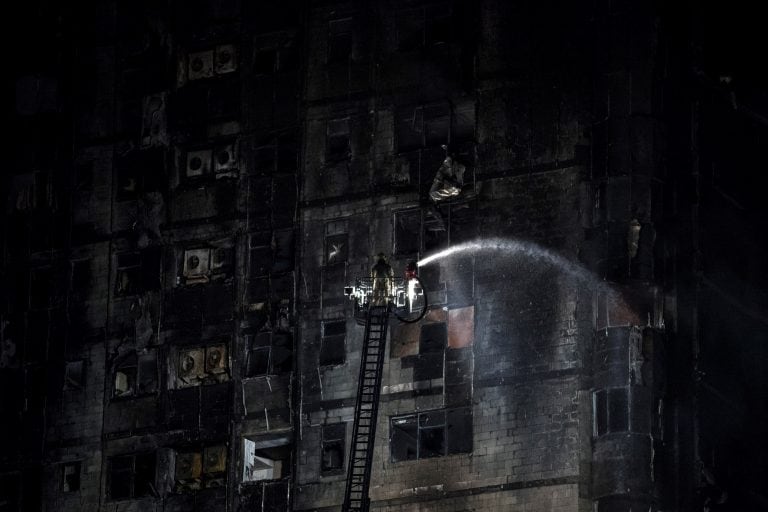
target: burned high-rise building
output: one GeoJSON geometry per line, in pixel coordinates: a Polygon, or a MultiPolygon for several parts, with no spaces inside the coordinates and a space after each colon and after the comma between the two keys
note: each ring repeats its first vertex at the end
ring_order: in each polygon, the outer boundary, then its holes
{"type": "Polygon", "coordinates": [[[365,481],[371,509],[386,511],[739,511],[768,509],[768,393],[766,185],[768,125],[768,85],[757,13],[699,3],[420,0],[252,2],[233,0],[79,2],[72,5],[33,0],[8,9],[15,42],[7,51],[13,94],[8,95],[0,311],[0,511],[341,511],[359,444],[360,402],[375,402],[365,481]],[[371,317],[348,297],[379,261],[392,267],[392,282],[417,272],[425,307],[412,323],[389,316],[374,393],[359,382],[365,370],[371,317]]]}

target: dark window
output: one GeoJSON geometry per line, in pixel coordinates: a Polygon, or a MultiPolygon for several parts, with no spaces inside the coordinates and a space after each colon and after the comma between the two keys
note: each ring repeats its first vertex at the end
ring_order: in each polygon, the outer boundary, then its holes
{"type": "Polygon", "coordinates": [[[335,473],[344,471],[344,463],[346,423],[337,423],[339,424],[326,425],[322,427],[322,440],[321,471],[324,473],[335,473]]]}
{"type": "Polygon", "coordinates": [[[429,458],[461,453],[468,453],[472,451],[472,408],[458,408],[445,410],[431,411],[405,416],[392,418],[390,423],[391,427],[390,448],[391,457],[393,462],[429,458]]]}
{"type": "Polygon", "coordinates": [[[397,149],[399,153],[403,153],[423,148],[438,147],[449,142],[451,122],[451,111],[448,103],[442,103],[427,106],[405,107],[398,109],[396,133],[397,149]]]}
{"type": "Polygon", "coordinates": [[[441,352],[445,349],[447,340],[447,327],[445,323],[441,322],[439,323],[428,323],[421,326],[419,354],[438,352],[441,352]]]}
{"type": "Polygon", "coordinates": [[[287,333],[262,332],[246,336],[246,342],[249,348],[246,371],[246,376],[250,378],[265,375],[274,375],[291,371],[293,354],[292,336],[287,333]]]}
{"type": "Polygon", "coordinates": [[[74,492],[80,490],[80,477],[81,463],[79,462],[64,463],[62,467],[62,492],[74,492]]]}
{"type": "Polygon", "coordinates": [[[156,247],[151,247],[139,252],[119,254],[117,260],[116,295],[130,295],[158,289],[160,281],[160,250],[156,247]]]}
{"type": "Polygon", "coordinates": [[[257,75],[266,75],[274,73],[277,68],[277,52],[273,49],[268,49],[266,50],[262,50],[255,53],[252,71],[257,75]]]}
{"type": "Polygon", "coordinates": [[[81,389],[83,388],[85,383],[84,378],[84,360],[79,360],[77,361],[70,361],[66,362],[65,373],[65,378],[64,389],[72,390],[81,389]]]}
{"type": "Polygon", "coordinates": [[[346,263],[348,256],[348,234],[335,234],[337,235],[326,236],[325,241],[326,256],[325,261],[328,266],[346,263]]]}
{"type": "Polygon", "coordinates": [[[80,298],[84,298],[89,290],[91,283],[91,260],[77,260],[72,262],[71,289],[73,296],[80,298]]]}
{"type": "Polygon", "coordinates": [[[424,45],[424,30],[425,24],[423,8],[400,11],[397,17],[397,27],[398,49],[401,51],[408,51],[420,48],[424,45]]]}
{"type": "Polygon", "coordinates": [[[622,432],[628,430],[628,417],[629,413],[628,394],[627,388],[618,388],[616,389],[610,389],[608,393],[608,427],[610,432],[622,432]]]}
{"type": "Polygon", "coordinates": [[[610,432],[625,432],[629,430],[629,391],[626,387],[595,391],[593,395],[594,421],[594,436],[601,436],[610,432]]]}
{"type": "Polygon", "coordinates": [[[345,361],[346,352],[345,347],[346,323],[343,319],[342,321],[337,321],[323,322],[320,356],[319,360],[320,366],[329,366],[343,364],[345,361]]]}
{"type": "Polygon", "coordinates": [[[249,347],[246,375],[248,377],[253,377],[270,374],[271,364],[272,332],[263,332],[255,335],[247,335],[246,340],[249,347]]]}
{"type": "Polygon", "coordinates": [[[329,21],[328,52],[328,56],[327,60],[328,64],[340,64],[348,62],[352,51],[352,18],[343,18],[329,21]]]}
{"type": "Polygon", "coordinates": [[[395,226],[394,235],[394,253],[397,255],[408,255],[418,253],[420,249],[421,213],[420,209],[415,209],[396,212],[394,216],[394,222],[395,226]]]}
{"type": "Polygon", "coordinates": [[[349,140],[350,131],[348,118],[329,120],[327,126],[326,160],[332,162],[348,158],[350,149],[349,140]]]}
{"type": "Polygon", "coordinates": [[[110,458],[108,471],[109,483],[109,496],[112,500],[135,498],[155,494],[155,470],[156,462],[155,453],[145,453],[120,456],[110,458]]]}
{"type": "Polygon", "coordinates": [[[418,458],[418,420],[416,415],[396,418],[391,419],[391,434],[390,445],[392,462],[398,462],[408,460],[414,460],[418,458]]]}
{"type": "Polygon", "coordinates": [[[156,148],[134,152],[120,159],[117,164],[116,197],[118,201],[136,200],[141,194],[160,190],[167,181],[165,174],[165,153],[163,148],[156,148]]]}
{"type": "Polygon", "coordinates": [[[115,368],[113,382],[113,397],[116,398],[142,396],[154,393],[157,388],[157,367],[156,352],[153,350],[143,354],[131,354],[122,358],[117,364],[115,368]]]}
{"type": "Polygon", "coordinates": [[[445,418],[445,411],[435,411],[419,414],[419,458],[430,458],[445,455],[446,451],[445,418]]]}
{"type": "Polygon", "coordinates": [[[30,275],[30,309],[46,309],[55,303],[54,292],[54,276],[53,269],[48,267],[34,269],[30,275]]]}
{"type": "Polygon", "coordinates": [[[422,48],[436,46],[449,42],[453,39],[452,20],[452,12],[450,6],[443,4],[405,10],[397,14],[397,27],[398,49],[402,51],[410,51],[422,48]]]}
{"type": "Polygon", "coordinates": [[[93,161],[87,161],[77,165],[74,170],[75,177],[74,182],[75,190],[80,191],[91,191],[93,187],[94,163],[93,161]]]}

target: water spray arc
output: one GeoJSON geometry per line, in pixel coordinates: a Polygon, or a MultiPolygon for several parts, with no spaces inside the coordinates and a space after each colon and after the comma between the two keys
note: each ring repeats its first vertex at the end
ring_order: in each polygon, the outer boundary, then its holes
{"type": "Polygon", "coordinates": [[[421,267],[457,254],[468,252],[493,251],[500,251],[525,256],[538,261],[545,261],[553,265],[565,273],[580,280],[601,284],[600,280],[596,276],[580,265],[552,251],[532,242],[511,239],[495,238],[478,239],[453,246],[419,260],[417,264],[421,267]]]}

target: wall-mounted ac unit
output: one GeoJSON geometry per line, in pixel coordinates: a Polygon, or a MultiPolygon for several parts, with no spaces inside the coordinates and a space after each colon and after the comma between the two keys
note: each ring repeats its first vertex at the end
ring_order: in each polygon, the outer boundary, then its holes
{"type": "Polygon", "coordinates": [[[175,478],[177,482],[184,485],[188,485],[200,479],[202,471],[202,455],[198,452],[177,452],[175,459],[175,478]]]}
{"type": "Polygon", "coordinates": [[[236,70],[238,66],[237,59],[237,52],[235,46],[230,44],[216,46],[215,50],[214,63],[216,74],[224,74],[232,72],[236,70]]]}
{"type": "Polygon", "coordinates": [[[187,383],[193,383],[205,376],[205,354],[203,348],[198,348],[181,351],[179,357],[177,374],[180,379],[187,383]]]}
{"type": "Polygon", "coordinates": [[[221,145],[216,147],[213,153],[214,163],[214,171],[217,173],[229,172],[238,168],[237,157],[235,143],[228,143],[230,144],[221,145]]]}
{"type": "Polygon", "coordinates": [[[222,473],[226,471],[226,445],[218,445],[204,448],[204,473],[209,474],[222,473]]]}
{"type": "Polygon", "coordinates": [[[214,75],[214,58],[213,51],[208,51],[198,52],[189,54],[188,66],[188,80],[194,80],[209,78],[214,75]]]}
{"type": "Polygon", "coordinates": [[[225,483],[225,479],[223,478],[212,478],[214,479],[209,479],[206,481],[204,486],[207,488],[219,488],[224,487],[225,483]]]}
{"type": "Polygon", "coordinates": [[[211,254],[212,252],[210,267],[213,272],[218,271],[232,264],[232,248],[222,247],[219,247],[212,249],[211,254]]]}
{"type": "Polygon", "coordinates": [[[208,347],[206,351],[205,369],[207,373],[225,373],[228,367],[227,348],[225,344],[208,347]]]}
{"type": "Polygon", "coordinates": [[[204,278],[207,274],[210,268],[210,248],[203,248],[201,249],[196,249],[186,250],[184,253],[184,277],[188,279],[204,278]]]}
{"type": "Polygon", "coordinates": [[[186,167],[186,171],[185,173],[187,177],[195,177],[205,175],[209,173],[211,168],[212,154],[212,150],[196,150],[187,152],[186,167]]]}

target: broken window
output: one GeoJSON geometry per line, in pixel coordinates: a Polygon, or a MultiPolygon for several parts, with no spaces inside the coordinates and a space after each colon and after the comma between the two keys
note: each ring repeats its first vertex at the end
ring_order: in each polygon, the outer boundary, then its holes
{"type": "Polygon", "coordinates": [[[79,360],[77,361],[70,361],[66,362],[65,371],[65,375],[64,390],[75,390],[82,389],[85,383],[84,376],[84,360],[79,360]]]}
{"type": "Polygon", "coordinates": [[[390,425],[390,451],[392,462],[437,457],[460,453],[468,453],[472,451],[472,409],[467,407],[453,409],[430,411],[404,416],[391,418],[390,425]]]}
{"type": "Polygon", "coordinates": [[[330,20],[328,26],[328,49],[327,64],[343,64],[348,62],[350,58],[352,49],[352,18],[348,17],[340,19],[330,20]]]}
{"type": "Polygon", "coordinates": [[[324,425],[322,428],[321,472],[327,474],[343,472],[344,466],[346,423],[336,423],[338,424],[324,425]]]}
{"type": "Polygon", "coordinates": [[[292,338],[290,334],[284,333],[261,332],[254,335],[246,335],[246,342],[249,349],[246,368],[246,376],[250,378],[265,375],[274,375],[292,371],[292,338]]]}
{"type": "Polygon", "coordinates": [[[436,147],[447,144],[449,140],[451,123],[451,112],[448,103],[433,104],[435,105],[398,108],[397,119],[396,136],[398,153],[403,153],[423,148],[436,147]]]}
{"type": "Polygon", "coordinates": [[[113,382],[113,398],[119,398],[143,396],[154,393],[157,389],[157,356],[156,351],[152,350],[142,354],[133,353],[121,358],[115,367],[113,382]]]}
{"type": "Polygon", "coordinates": [[[394,254],[399,255],[409,255],[418,253],[420,249],[421,213],[421,209],[411,209],[394,213],[394,222],[395,226],[394,233],[394,254]]]}
{"type": "Polygon", "coordinates": [[[349,118],[329,120],[327,124],[326,157],[326,161],[333,162],[345,159],[349,156],[350,148],[350,135],[349,118]]]}
{"type": "Polygon", "coordinates": [[[71,291],[74,297],[83,299],[87,294],[91,284],[91,260],[87,259],[82,260],[76,260],[71,262],[71,291]]]}
{"type": "Polygon", "coordinates": [[[113,500],[136,498],[145,496],[156,495],[155,484],[155,477],[156,457],[154,452],[148,453],[126,455],[111,457],[108,461],[108,490],[109,498],[113,500]]]}
{"type": "Polygon", "coordinates": [[[339,321],[327,321],[322,323],[322,335],[319,362],[320,366],[330,366],[344,364],[346,353],[345,347],[346,321],[341,320],[339,321]]]}
{"type": "Polygon", "coordinates": [[[278,480],[288,475],[290,471],[291,449],[291,438],[283,435],[273,436],[243,437],[243,482],[250,482],[274,480],[278,480]]]}
{"type": "Polygon", "coordinates": [[[227,452],[226,445],[221,444],[188,450],[179,450],[175,452],[174,492],[188,492],[205,488],[224,487],[227,465],[227,452]]]}
{"type": "Polygon", "coordinates": [[[398,49],[402,51],[410,51],[421,48],[435,46],[452,41],[452,12],[450,6],[443,4],[438,4],[419,8],[403,10],[397,15],[397,27],[398,49]]]}
{"type": "Polygon", "coordinates": [[[116,295],[125,296],[158,289],[160,284],[160,249],[156,247],[150,247],[139,252],[125,253],[117,255],[116,295]]]}
{"type": "Polygon", "coordinates": [[[428,323],[421,326],[419,354],[441,352],[445,349],[447,340],[447,325],[443,322],[438,323],[428,323]]]}
{"type": "Polygon", "coordinates": [[[270,332],[263,332],[255,335],[246,335],[246,342],[248,349],[246,377],[255,377],[270,374],[271,368],[271,342],[272,336],[270,332]]]}
{"type": "Polygon", "coordinates": [[[273,245],[274,249],[271,270],[273,273],[289,271],[293,269],[294,261],[294,230],[280,230],[274,232],[273,245]]]}
{"type": "Polygon", "coordinates": [[[166,184],[165,167],[165,161],[166,157],[164,148],[154,148],[140,151],[135,151],[121,158],[117,163],[116,196],[116,201],[125,201],[136,200],[142,194],[159,190],[166,184]]]}
{"type": "Polygon", "coordinates": [[[79,461],[62,464],[62,491],[66,493],[79,491],[80,487],[80,479],[81,463],[79,461]]]}
{"type": "Polygon", "coordinates": [[[346,263],[348,256],[348,234],[336,234],[338,235],[326,236],[325,241],[325,247],[326,251],[325,258],[326,265],[331,266],[346,263]]]}
{"type": "Polygon", "coordinates": [[[204,384],[212,384],[229,380],[229,361],[226,343],[207,346],[183,349],[179,351],[176,370],[177,380],[177,387],[189,387],[204,384]]]}
{"type": "Polygon", "coordinates": [[[183,252],[183,262],[182,271],[185,284],[205,283],[215,279],[225,278],[232,272],[233,260],[233,247],[231,241],[224,241],[213,243],[207,247],[188,249],[183,252]]]}
{"type": "Polygon", "coordinates": [[[629,430],[629,393],[627,387],[595,391],[593,394],[593,429],[594,435],[598,437],[610,432],[625,432],[629,430]]]}
{"type": "Polygon", "coordinates": [[[298,169],[298,145],[296,133],[288,133],[272,139],[269,144],[256,149],[254,153],[254,170],[256,174],[293,173],[298,169]]]}
{"type": "Polygon", "coordinates": [[[40,267],[32,270],[30,274],[30,309],[45,309],[49,307],[55,302],[54,297],[54,275],[52,267],[40,267]]]}

